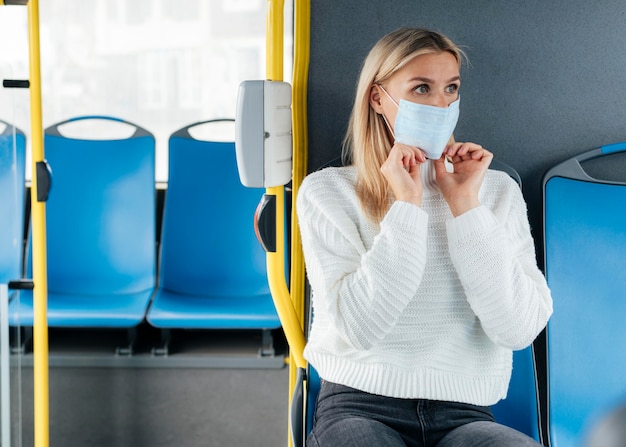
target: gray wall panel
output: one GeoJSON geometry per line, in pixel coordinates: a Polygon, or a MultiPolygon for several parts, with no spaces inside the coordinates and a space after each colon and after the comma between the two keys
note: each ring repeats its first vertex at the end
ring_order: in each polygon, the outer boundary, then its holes
{"type": "MultiPolygon", "coordinates": [[[[626,93],[623,89],[626,67],[626,2],[612,0],[600,2],[578,0],[509,2],[489,0],[465,1],[420,1],[392,0],[383,2],[316,0],[311,4],[311,57],[309,87],[309,171],[338,156],[353,99],[356,79],[363,59],[371,46],[385,33],[401,26],[422,26],[438,29],[466,48],[471,64],[462,70],[461,115],[456,134],[457,139],[477,142],[493,151],[498,159],[515,167],[521,174],[532,225],[540,248],[541,240],[541,179],[546,170],[567,157],[601,145],[626,140],[626,93]]],[[[608,176],[624,178],[626,169],[623,158],[603,168],[608,176]]]]}

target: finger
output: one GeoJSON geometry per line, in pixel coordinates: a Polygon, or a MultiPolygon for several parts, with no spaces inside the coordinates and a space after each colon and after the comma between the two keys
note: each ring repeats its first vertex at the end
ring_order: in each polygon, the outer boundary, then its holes
{"type": "Polygon", "coordinates": [[[447,148],[444,153],[450,156],[452,162],[460,161],[464,159],[467,154],[476,146],[472,143],[462,142],[455,142],[457,143],[449,144],[447,148]]]}
{"type": "Polygon", "coordinates": [[[483,152],[485,149],[480,145],[472,143],[462,143],[462,145],[457,149],[456,154],[460,159],[464,159],[479,160],[483,157],[483,152]]]}
{"type": "Polygon", "coordinates": [[[464,143],[454,142],[447,145],[444,151],[444,155],[445,153],[451,157],[455,156],[458,150],[462,145],[464,143]]]}
{"type": "Polygon", "coordinates": [[[426,162],[426,157],[424,152],[420,149],[416,147],[412,146],[405,145],[400,143],[395,143],[406,157],[407,156],[411,161],[411,165],[422,163],[426,162]]]}
{"type": "Polygon", "coordinates": [[[482,148],[482,146],[472,143],[465,143],[459,148],[458,153],[461,157],[462,156],[469,154],[471,158],[472,157],[474,153],[480,151],[482,148]]]}
{"type": "Polygon", "coordinates": [[[408,169],[416,164],[415,158],[415,154],[411,151],[410,150],[406,150],[406,148],[403,148],[402,153],[402,163],[405,168],[408,169]]]}
{"type": "Polygon", "coordinates": [[[387,159],[383,165],[384,170],[389,173],[396,169],[401,168],[406,171],[409,171],[412,164],[415,164],[412,160],[412,152],[408,150],[400,145],[394,145],[391,150],[389,154],[387,159]]]}
{"type": "Polygon", "coordinates": [[[484,150],[482,160],[489,163],[490,164],[494,157],[493,153],[487,150],[484,150]]]}
{"type": "Polygon", "coordinates": [[[482,149],[470,153],[470,154],[474,160],[482,160],[490,158],[493,158],[493,154],[487,150],[483,148],[480,148],[482,149]]]}
{"type": "Polygon", "coordinates": [[[453,147],[452,145],[447,147],[443,154],[445,159],[446,160],[450,163],[453,164],[456,162],[461,161],[461,159],[457,151],[459,150],[460,144],[456,143],[453,147]]]}
{"type": "Polygon", "coordinates": [[[444,156],[443,156],[436,160],[432,160],[436,176],[439,176],[447,172],[444,161],[444,156]]]}

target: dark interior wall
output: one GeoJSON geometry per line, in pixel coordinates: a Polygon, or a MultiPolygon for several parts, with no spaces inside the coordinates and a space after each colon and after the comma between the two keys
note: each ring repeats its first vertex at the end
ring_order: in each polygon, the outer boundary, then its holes
{"type": "MultiPolygon", "coordinates": [[[[402,26],[427,27],[443,32],[465,48],[471,63],[462,70],[461,114],[456,133],[457,140],[476,142],[491,150],[499,160],[512,165],[520,173],[535,237],[541,250],[542,176],[553,165],[571,156],[602,145],[626,140],[626,93],[623,87],[626,70],[626,3],[621,0],[592,1],[586,0],[569,0],[512,2],[487,0],[462,1],[354,0],[316,0],[311,3],[311,55],[308,98],[309,128],[309,172],[340,155],[340,149],[353,99],[356,80],[363,60],[370,48],[383,34],[402,26]]],[[[626,166],[622,157],[618,163],[611,163],[599,169],[602,175],[625,178],[626,166]]]]}
{"type": "MultiPolygon", "coordinates": [[[[340,157],[341,146],[353,100],[356,81],[364,57],[375,42],[386,33],[403,26],[433,28],[447,35],[467,51],[471,64],[462,68],[461,113],[455,135],[458,141],[474,141],[494,152],[496,158],[512,166],[520,173],[538,254],[539,265],[543,267],[542,206],[542,179],[548,169],[567,158],[600,146],[626,140],[626,92],[623,86],[626,75],[626,3],[621,0],[592,1],[586,0],[532,0],[515,2],[491,0],[456,1],[451,0],[423,1],[395,0],[376,1],[354,0],[316,0],[311,3],[311,53],[308,96],[309,140],[309,172],[340,157]]],[[[582,166],[594,177],[626,181],[626,152],[586,163],[582,166]]],[[[542,426],[546,428],[546,399],[545,332],[535,342],[542,426]]]]}

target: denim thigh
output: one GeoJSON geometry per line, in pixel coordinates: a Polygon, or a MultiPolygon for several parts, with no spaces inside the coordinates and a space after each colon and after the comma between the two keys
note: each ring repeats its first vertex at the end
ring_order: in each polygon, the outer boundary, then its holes
{"type": "Polygon", "coordinates": [[[401,399],[375,395],[341,385],[323,381],[318,397],[314,418],[314,427],[307,440],[307,447],[342,446],[365,446],[370,447],[381,446],[392,447],[397,446],[418,447],[435,446],[448,433],[461,426],[477,421],[493,422],[493,417],[488,407],[481,407],[468,404],[417,399],[401,399]]]}
{"type": "Polygon", "coordinates": [[[501,447],[505,446],[520,447],[541,447],[535,440],[524,434],[509,427],[492,422],[482,421],[476,421],[457,428],[444,437],[437,445],[437,447],[501,447]]]}

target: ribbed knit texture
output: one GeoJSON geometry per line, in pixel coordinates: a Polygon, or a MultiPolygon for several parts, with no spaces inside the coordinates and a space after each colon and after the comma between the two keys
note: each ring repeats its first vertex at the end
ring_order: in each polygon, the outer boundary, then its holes
{"type": "Polygon", "coordinates": [[[299,190],[297,208],[308,277],[312,288],[313,323],[304,355],[324,379],[376,394],[401,398],[419,398],[491,405],[505,397],[511,373],[512,350],[527,347],[545,326],[552,311],[552,300],[544,277],[537,267],[525,202],[516,183],[506,174],[491,170],[487,172],[479,197],[481,205],[454,219],[435,182],[432,163],[422,165],[424,191],[422,207],[399,201],[395,201],[380,224],[376,226],[363,215],[355,192],[356,172],[353,167],[328,168],[307,176],[299,190]]]}

